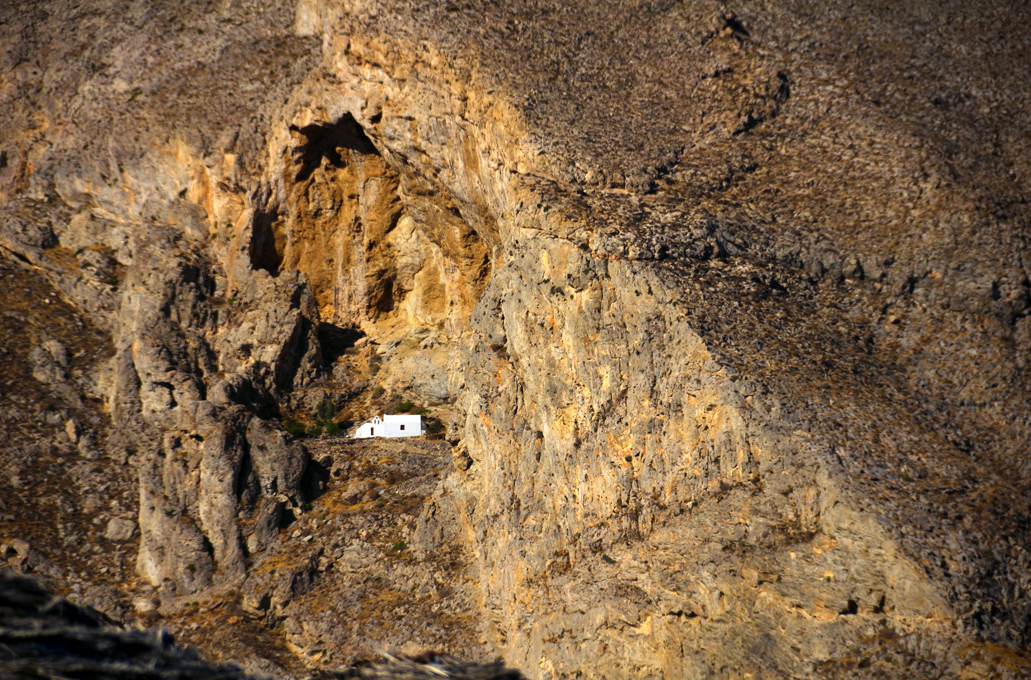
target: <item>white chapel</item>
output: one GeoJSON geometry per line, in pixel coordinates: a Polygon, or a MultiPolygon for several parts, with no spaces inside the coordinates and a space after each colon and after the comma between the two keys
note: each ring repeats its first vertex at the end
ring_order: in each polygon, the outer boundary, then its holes
{"type": "Polygon", "coordinates": [[[421,415],[386,415],[382,417],[376,416],[359,426],[353,438],[387,437],[391,438],[419,436],[425,434],[421,415]]]}

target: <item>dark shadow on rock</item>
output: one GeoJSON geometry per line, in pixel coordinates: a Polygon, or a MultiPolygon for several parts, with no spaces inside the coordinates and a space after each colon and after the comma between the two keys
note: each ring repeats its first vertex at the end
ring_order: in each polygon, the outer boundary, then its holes
{"type": "Polygon", "coordinates": [[[263,269],[273,276],[278,276],[282,261],[284,244],[277,244],[275,227],[281,220],[277,207],[269,210],[259,209],[255,212],[252,224],[252,235],[249,252],[252,266],[256,269],[263,269]]]}
{"type": "Polygon", "coordinates": [[[306,503],[310,503],[322,496],[328,489],[330,478],[330,474],[331,460],[328,464],[313,457],[310,459],[301,483],[302,489],[302,493],[306,503]]]}
{"type": "Polygon", "coordinates": [[[329,124],[313,124],[299,128],[291,126],[291,131],[302,135],[305,141],[293,151],[300,161],[300,169],[295,178],[295,182],[305,182],[325,160],[330,166],[338,168],[346,166],[346,162],[340,151],[345,149],[364,154],[375,154],[379,153],[363,129],[350,114],[346,114],[336,122],[329,124]]]}
{"type": "Polygon", "coordinates": [[[321,345],[323,359],[327,364],[331,364],[345,354],[347,350],[353,348],[358,340],[366,336],[363,332],[354,328],[346,328],[323,322],[318,326],[318,337],[321,345]]]}

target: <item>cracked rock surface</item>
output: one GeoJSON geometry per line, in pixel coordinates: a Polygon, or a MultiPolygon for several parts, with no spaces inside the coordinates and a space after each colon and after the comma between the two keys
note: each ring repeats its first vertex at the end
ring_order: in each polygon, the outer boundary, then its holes
{"type": "Polygon", "coordinates": [[[3,561],[115,617],[166,625],[213,657],[257,672],[296,677],[389,650],[503,660],[532,678],[860,677],[1022,677],[1031,672],[1029,408],[1031,117],[1026,71],[1031,15],[1002,1],[823,4],[816,2],[398,2],[387,0],[93,2],[7,3],[0,11],[0,102],[9,115],[0,132],[0,330],[11,371],[0,383],[3,561]],[[436,440],[358,443],[337,435],[376,413],[421,412],[436,440]]]}

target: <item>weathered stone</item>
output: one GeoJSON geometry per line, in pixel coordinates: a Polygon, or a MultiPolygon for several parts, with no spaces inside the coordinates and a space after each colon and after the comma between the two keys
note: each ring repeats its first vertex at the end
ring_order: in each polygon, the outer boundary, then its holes
{"type": "Polygon", "coordinates": [[[33,365],[33,377],[43,383],[58,384],[64,382],[67,378],[67,369],[70,357],[66,348],[59,341],[51,339],[44,342],[37,347],[30,353],[29,358],[33,365]]]}
{"type": "Polygon", "coordinates": [[[133,607],[138,613],[145,614],[156,611],[160,605],[160,600],[153,597],[138,597],[133,600],[133,607]]]}
{"type": "MultiPolygon", "coordinates": [[[[25,364],[43,389],[85,409],[88,390],[132,441],[140,502],[138,574],[177,595],[247,584],[249,603],[311,661],[332,631],[305,597],[319,589],[318,568],[351,569],[372,581],[373,534],[400,564],[409,539],[422,561],[466,553],[480,608],[469,629],[531,677],[819,676],[860,659],[905,664],[919,674],[958,674],[971,645],[1027,646],[1028,636],[1028,381],[1022,369],[1031,344],[1026,240],[1029,120],[1024,114],[1027,19],[1002,2],[981,2],[973,12],[924,3],[838,10],[804,1],[734,11],[720,3],[561,3],[545,12],[534,3],[302,2],[263,7],[149,3],[85,28],[72,10],[6,9],[3,33],[13,47],[3,67],[10,118],[0,135],[0,243],[40,271],[113,339],[107,366],[73,386],[79,367],[61,343],[35,336],[25,364]],[[406,539],[358,516],[347,546],[323,546],[316,533],[357,506],[405,504],[387,479],[360,478],[381,461],[314,464],[274,418],[301,417],[325,399],[356,410],[414,401],[442,407],[448,440],[461,442],[425,507],[406,539]],[[337,401],[351,379],[370,388],[337,401]]],[[[413,565],[401,565],[390,593],[434,591],[413,565]]],[[[380,596],[365,582],[339,598],[355,608],[380,596]]],[[[9,479],[25,488],[33,468],[18,459],[9,479]]]]}
{"type": "Polygon", "coordinates": [[[110,540],[115,541],[126,541],[131,539],[137,534],[135,521],[119,518],[112,518],[108,523],[105,532],[105,537],[110,540]]]}
{"type": "Polygon", "coordinates": [[[19,573],[25,575],[31,575],[57,579],[63,577],[63,571],[45,555],[30,545],[27,541],[20,539],[12,539],[0,544],[0,558],[9,566],[19,573]]]}
{"type": "Polygon", "coordinates": [[[81,432],[81,428],[77,420],[73,419],[69,419],[65,424],[65,432],[69,440],[74,444],[78,443],[81,432]]]}

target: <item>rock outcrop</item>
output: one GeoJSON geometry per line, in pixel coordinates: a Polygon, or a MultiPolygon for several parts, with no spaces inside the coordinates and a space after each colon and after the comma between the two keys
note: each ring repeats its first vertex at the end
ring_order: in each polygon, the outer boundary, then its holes
{"type": "MultiPolygon", "coordinates": [[[[0,572],[0,642],[0,672],[11,677],[86,677],[209,680],[263,677],[244,673],[238,666],[208,664],[192,649],[180,648],[166,630],[128,630],[96,610],[76,605],[45,590],[33,581],[0,572]]],[[[520,680],[521,674],[498,663],[482,664],[466,662],[440,654],[416,658],[388,656],[319,675],[323,678],[374,678],[404,680],[447,677],[463,680],[520,680]]]]}
{"type": "Polygon", "coordinates": [[[75,605],[48,592],[30,580],[0,573],[0,639],[3,645],[0,654],[0,672],[9,677],[121,677],[217,679],[241,679],[249,677],[235,666],[217,666],[206,663],[192,650],[179,649],[166,631],[125,630],[96,610],[75,605]]]}
{"type": "MultiPolygon", "coordinates": [[[[443,553],[477,592],[458,585],[447,631],[472,630],[464,651],[495,650],[529,677],[833,677],[870,668],[888,676],[1017,677],[1031,669],[1028,536],[1031,310],[1027,239],[1031,117],[1020,57],[1028,48],[1028,17],[1000,3],[882,7],[864,2],[847,11],[800,0],[775,7],[695,3],[279,2],[260,8],[200,2],[58,9],[6,8],[0,97],[14,112],[0,136],[0,246],[109,340],[110,353],[79,364],[68,336],[41,336],[17,355],[49,399],[58,399],[61,445],[123,461],[115,474],[139,490],[137,575],[169,602],[231,591],[310,664],[327,663],[327,648],[358,650],[371,639],[315,621],[325,600],[384,602],[387,590],[364,587],[340,596],[346,574],[373,582],[371,538],[395,531],[388,519],[353,517],[387,485],[347,451],[306,446],[279,426],[327,401],[342,414],[391,396],[439,408],[453,449],[450,467],[411,455],[412,493],[393,498],[399,524],[421,517],[406,533],[415,561],[396,566],[421,594],[443,553]]],[[[130,541],[137,527],[107,523],[107,541],[130,541]]]]}

